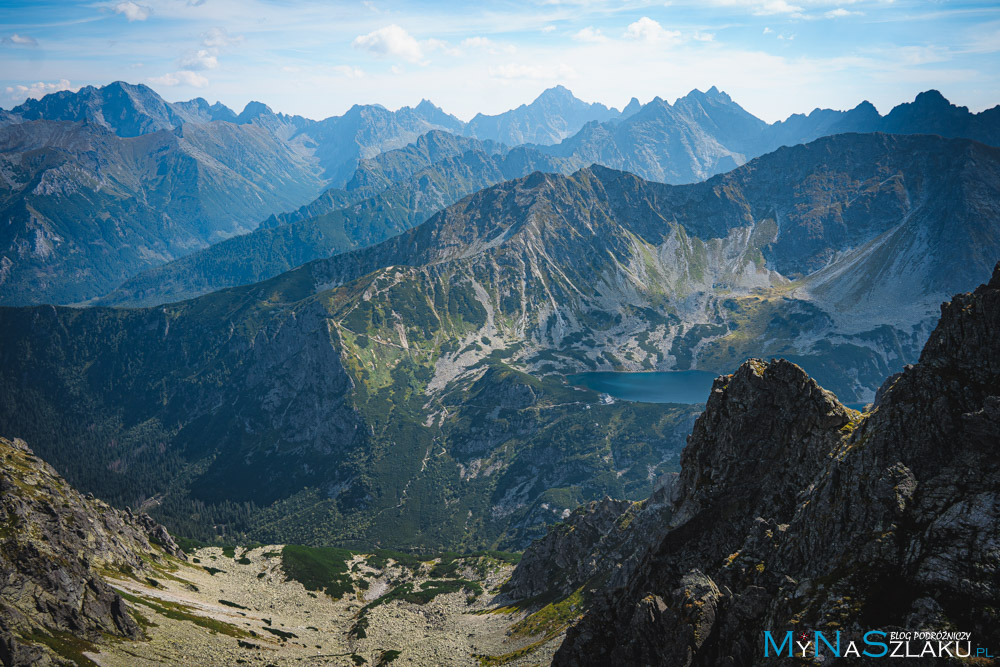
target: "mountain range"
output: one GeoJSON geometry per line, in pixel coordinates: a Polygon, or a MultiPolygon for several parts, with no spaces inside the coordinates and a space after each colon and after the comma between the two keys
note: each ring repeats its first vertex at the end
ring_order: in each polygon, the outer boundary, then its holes
{"type": "Polygon", "coordinates": [[[959,129],[959,136],[983,137],[995,146],[997,122],[987,112],[974,117],[933,92],[920,95],[912,105],[902,105],[883,118],[867,103],[849,112],[813,112],[818,124],[805,126],[796,118],[787,122],[798,126],[799,137],[778,125],[768,126],[741,109],[726,95],[713,88],[707,93],[693,92],[672,106],[658,99],[630,113],[628,119],[618,123],[589,125],[572,138],[552,147],[523,146],[513,150],[432,132],[406,148],[385,153],[373,160],[363,160],[347,188],[361,194],[383,191],[364,204],[333,189],[297,213],[267,220],[261,227],[274,227],[282,222],[301,221],[297,227],[276,232],[263,229],[142,273],[94,303],[109,305],[153,305],[272,277],[299,264],[388,238],[426,219],[431,213],[481,188],[537,170],[568,174],[592,163],[611,165],[660,182],[692,182],[743,162],[746,154],[759,154],[770,144],[797,143],[844,131],[911,133],[931,132],[946,127],[959,129]],[[371,174],[398,160],[408,168],[392,177],[371,174]],[[721,140],[746,153],[723,148],[721,140]],[[718,139],[705,139],[706,130],[718,139]]]}
{"type": "Polygon", "coordinates": [[[870,401],[880,379],[917,357],[943,295],[966,288],[997,255],[1000,151],[975,142],[926,136],[849,133],[774,152],[704,183],[672,187],[597,166],[566,176],[538,173],[480,190],[413,229],[374,246],[316,261],[264,282],[151,309],[39,308],[0,309],[0,430],[31,439],[37,452],[60,466],[71,481],[120,502],[144,507],[176,530],[208,537],[218,530],[262,541],[378,542],[438,548],[521,546],[577,504],[609,494],[637,499],[649,493],[657,477],[673,469],[695,406],[666,410],[642,403],[602,403],[594,393],[565,386],[562,374],[578,370],[703,369],[721,371],[756,353],[794,358],[846,398],[870,401]]]}
{"type": "Polygon", "coordinates": [[[104,303],[155,303],[266,278],[304,262],[382,240],[420,222],[436,210],[482,187],[538,169],[568,174],[593,163],[633,172],[646,179],[672,183],[694,182],[735,167],[768,151],[840,132],[932,133],[998,143],[998,108],[972,114],[931,91],[881,117],[869,103],[846,112],[820,110],[767,126],[717,89],[691,92],[671,105],[658,98],[642,106],[635,99],[621,112],[578,100],[562,87],[547,90],[532,103],[496,116],[478,116],[466,124],[425,101],[393,112],[376,105],[354,106],[343,115],[318,121],[277,113],[254,101],[239,113],[201,99],[178,103],[166,103],[148,87],[119,83],[56,93],[0,113],[0,150],[5,186],[0,205],[9,222],[0,244],[0,302],[10,304],[87,302],[109,292],[140,272],[180,258],[227,237],[296,218],[294,210],[304,206],[313,218],[386,193],[383,200],[369,202],[368,212],[350,213],[282,232],[280,238],[252,237],[138,279],[104,303]],[[413,142],[432,130],[478,138],[464,149],[487,154],[462,162],[455,153],[438,160],[413,142]],[[372,177],[365,163],[397,148],[418,156],[426,175],[372,177]],[[247,271],[237,271],[223,258],[237,249],[249,257],[247,271]],[[308,204],[326,185],[336,187],[308,204]],[[508,148],[529,140],[519,151],[508,148]]]}
{"type": "Polygon", "coordinates": [[[441,209],[480,189],[537,171],[570,173],[575,162],[547,155],[531,147],[508,148],[499,144],[458,137],[442,131],[431,131],[410,145],[361,161],[353,179],[342,189],[328,189],[316,200],[295,211],[266,219],[256,231],[231,238],[163,265],[145,271],[123,283],[116,290],[91,302],[95,305],[135,306],[165,303],[267,279],[308,262],[374,244],[412,228],[441,209]]]}

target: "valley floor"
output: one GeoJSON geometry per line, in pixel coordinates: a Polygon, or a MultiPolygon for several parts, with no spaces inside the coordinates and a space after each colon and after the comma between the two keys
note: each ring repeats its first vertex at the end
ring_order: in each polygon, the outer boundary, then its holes
{"type": "Polygon", "coordinates": [[[497,592],[514,567],[497,561],[479,569],[463,564],[455,575],[482,588],[481,595],[469,588],[437,595],[422,604],[400,599],[372,605],[375,599],[401,597],[407,592],[433,588],[432,561],[409,567],[390,560],[372,568],[364,555],[354,555],[347,563],[351,579],[351,591],[339,599],[307,590],[300,582],[288,580],[282,568],[281,545],[226,552],[218,547],[202,548],[192,554],[188,562],[174,561],[172,571],[159,570],[151,577],[143,576],[108,578],[142,622],[147,638],[141,642],[113,640],[84,655],[100,667],[143,667],[153,665],[523,665],[549,664],[564,635],[564,627],[550,625],[534,636],[523,630],[527,624],[517,625],[529,612],[505,604],[497,592]]]}

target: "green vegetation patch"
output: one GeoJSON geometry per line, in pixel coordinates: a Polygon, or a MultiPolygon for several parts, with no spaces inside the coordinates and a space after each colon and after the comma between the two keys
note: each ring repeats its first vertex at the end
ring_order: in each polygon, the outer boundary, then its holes
{"type": "Polygon", "coordinates": [[[97,667],[96,663],[85,656],[84,652],[96,650],[93,644],[68,632],[53,631],[51,634],[37,630],[23,637],[28,641],[39,644],[43,644],[59,656],[81,667],[97,667]]]}
{"type": "Polygon", "coordinates": [[[190,622],[207,629],[211,632],[223,634],[237,638],[241,638],[249,636],[247,632],[237,627],[227,623],[193,613],[191,607],[170,601],[159,600],[155,601],[127,593],[123,591],[118,591],[121,597],[137,605],[143,605],[168,618],[180,621],[190,622]]]}
{"type": "Polygon", "coordinates": [[[393,662],[400,657],[402,651],[396,650],[383,650],[376,663],[376,667],[383,667],[393,662]]]}
{"type": "Polygon", "coordinates": [[[332,598],[337,599],[354,590],[353,581],[348,570],[347,561],[353,557],[354,553],[345,549],[326,547],[310,547],[295,545],[286,545],[282,551],[282,566],[287,578],[299,582],[309,591],[322,591],[332,598]]]}
{"type": "Polygon", "coordinates": [[[428,559],[412,554],[398,551],[378,549],[373,552],[367,559],[369,567],[379,570],[385,570],[390,560],[395,562],[399,566],[412,570],[416,570],[420,567],[421,563],[428,559]]]}
{"type": "Polygon", "coordinates": [[[175,536],[175,541],[182,550],[187,553],[192,553],[202,548],[213,546],[212,544],[199,540],[185,537],[175,536]]]}
{"type": "Polygon", "coordinates": [[[490,655],[473,655],[482,667],[493,667],[503,665],[526,656],[530,654],[545,644],[549,639],[545,638],[532,643],[520,649],[496,656],[490,655]]]}
{"type": "Polygon", "coordinates": [[[481,595],[483,590],[479,583],[463,579],[452,579],[448,580],[428,580],[421,585],[418,591],[413,583],[406,583],[401,585],[384,595],[371,602],[362,609],[362,614],[371,609],[394,600],[399,600],[420,605],[424,605],[430,602],[439,595],[468,590],[476,596],[481,595]]]}
{"type": "Polygon", "coordinates": [[[515,637],[525,637],[541,635],[547,638],[553,637],[582,615],[585,609],[585,603],[581,587],[572,594],[561,600],[546,605],[537,611],[520,620],[511,627],[510,634],[515,637]]]}

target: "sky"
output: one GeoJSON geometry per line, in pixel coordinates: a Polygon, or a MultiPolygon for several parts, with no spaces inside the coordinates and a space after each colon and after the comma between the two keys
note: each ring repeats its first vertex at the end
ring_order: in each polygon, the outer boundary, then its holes
{"type": "Polygon", "coordinates": [[[673,0],[666,1],[540,0],[533,2],[443,2],[243,0],[130,0],[88,1],[4,0],[0,5],[0,107],[7,108],[46,93],[121,80],[146,84],[171,102],[200,97],[240,110],[250,100],[262,101],[276,111],[318,119],[341,114],[355,104],[378,103],[393,109],[427,99],[466,121],[478,112],[495,114],[531,101],[543,90],[561,83],[582,99],[621,108],[634,96],[644,103],[658,96],[670,102],[696,88],[719,87],[752,113],[770,122],[817,108],[848,109],[867,99],[883,113],[933,87],[955,103],[977,112],[1000,103],[1000,3],[899,0],[673,0]]]}

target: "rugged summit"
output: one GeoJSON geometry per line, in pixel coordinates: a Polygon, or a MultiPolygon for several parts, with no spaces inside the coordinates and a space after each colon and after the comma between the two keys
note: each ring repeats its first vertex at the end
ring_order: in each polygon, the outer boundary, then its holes
{"type": "Polygon", "coordinates": [[[598,103],[589,104],[578,99],[565,87],[559,85],[544,91],[530,104],[523,104],[516,108],[497,115],[477,114],[464,129],[465,133],[480,139],[497,141],[508,145],[533,144],[548,145],[557,143],[577,132],[586,123],[617,119],[620,112],[598,103]]]}
{"type": "Polygon", "coordinates": [[[683,454],[681,476],[675,489],[669,533],[653,544],[624,588],[608,593],[569,634],[554,665],[644,664],[684,665],[765,664],[763,631],[841,631],[857,639],[865,629],[971,631],[974,645],[998,645],[996,608],[1000,595],[998,544],[1000,477],[995,449],[1000,435],[1000,263],[988,284],[943,304],[939,321],[917,364],[886,380],[871,411],[861,414],[845,408],[792,363],[750,360],[733,375],[719,378],[683,454]]]}
{"type": "Polygon", "coordinates": [[[97,300],[96,304],[121,306],[152,305],[188,298],[216,290],[266,280],[307,262],[375,244],[422,223],[434,213],[481,189],[537,171],[570,172],[574,164],[527,147],[513,148],[435,131],[423,135],[413,144],[362,161],[346,188],[326,190],[317,200],[291,213],[270,217],[256,231],[219,242],[205,249],[148,270],[123,283],[115,291],[97,300]]]}
{"type": "Polygon", "coordinates": [[[696,89],[671,104],[658,97],[643,105],[631,104],[621,117],[601,122],[592,121],[556,145],[540,148],[546,152],[587,165],[594,163],[634,173],[646,179],[674,184],[692,183],[729,170],[782,147],[811,142],[824,136],[847,133],[935,134],[945,137],[964,137],[995,146],[1000,144],[1000,106],[973,114],[965,107],[953,106],[936,90],[920,93],[913,102],[899,105],[883,116],[867,101],[848,111],[817,109],[807,115],[799,114],[769,125],[746,111],[727,94],[713,87],[705,92],[696,89]]]}
{"type": "Polygon", "coordinates": [[[121,598],[103,579],[100,572],[128,573],[147,570],[146,559],[162,561],[166,554],[184,556],[165,529],[146,515],[118,511],[91,496],[85,498],[62,479],[50,466],[34,456],[23,441],[0,438],[0,662],[4,665],[26,665],[65,664],[63,658],[70,657],[74,639],[95,640],[104,634],[135,639],[143,634],[121,598]]]}

